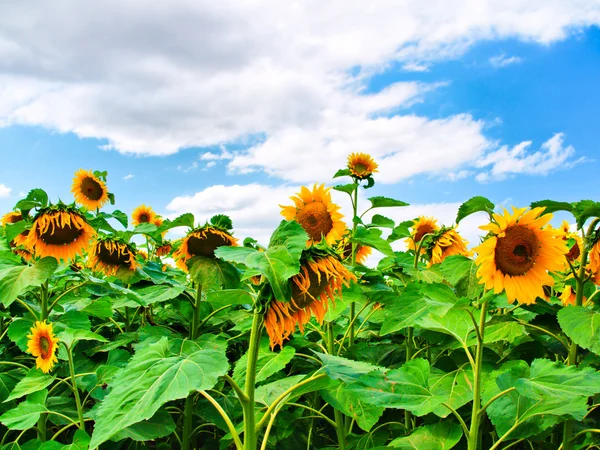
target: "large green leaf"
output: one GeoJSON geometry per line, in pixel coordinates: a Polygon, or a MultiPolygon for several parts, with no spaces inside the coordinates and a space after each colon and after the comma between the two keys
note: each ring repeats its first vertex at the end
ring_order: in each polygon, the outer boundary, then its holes
{"type": "Polygon", "coordinates": [[[171,434],[175,430],[176,426],[169,413],[165,410],[160,410],[150,419],[131,425],[113,436],[111,440],[116,442],[125,439],[131,439],[134,441],[148,441],[167,436],[171,434]]]}
{"type": "Polygon", "coordinates": [[[454,422],[448,421],[444,421],[435,424],[422,426],[413,431],[409,436],[402,437],[394,439],[387,447],[399,448],[407,450],[411,449],[420,450],[448,450],[457,445],[463,434],[462,430],[460,425],[454,422]]]}
{"type": "Polygon", "coordinates": [[[456,219],[457,224],[463,219],[468,216],[476,212],[484,211],[489,213],[492,212],[495,206],[491,201],[484,197],[480,196],[475,196],[463,203],[459,208],[456,219]]]}
{"type": "Polygon", "coordinates": [[[103,342],[108,342],[108,340],[102,336],[96,333],[86,330],[78,329],[66,328],[58,334],[58,338],[66,345],[72,348],[74,344],[80,340],[87,340],[103,342]]]}
{"type": "MultiPolygon", "coordinates": [[[[292,375],[260,386],[256,388],[255,395],[256,402],[266,405],[270,405],[281,395],[289,389],[310,378],[310,376],[304,375],[292,375]]],[[[288,401],[290,402],[301,395],[311,392],[328,389],[333,389],[339,385],[339,381],[332,380],[327,377],[315,379],[302,385],[301,387],[294,389],[288,401]]]]}
{"type": "Polygon", "coordinates": [[[466,346],[468,341],[469,335],[474,329],[474,324],[468,312],[463,309],[455,308],[448,311],[444,316],[440,317],[439,315],[431,314],[421,318],[418,323],[422,328],[447,334],[453,337],[464,346],[466,346]]]}
{"type": "Polygon", "coordinates": [[[559,323],[563,332],[579,346],[588,349],[598,355],[600,355],[600,339],[597,338],[600,336],[600,314],[581,306],[569,306],[560,310],[557,315],[559,323]]]}
{"type": "Polygon", "coordinates": [[[8,411],[1,416],[0,417],[0,422],[9,429],[14,430],[25,430],[33,427],[40,417],[40,414],[47,411],[45,404],[48,392],[47,388],[28,395],[25,401],[21,402],[18,406],[8,411]]]}
{"type": "Polygon", "coordinates": [[[440,403],[447,404],[456,410],[466,404],[473,399],[473,375],[470,366],[465,365],[450,373],[446,373],[436,368],[431,368],[429,380],[431,393],[439,398],[440,404],[434,408],[433,412],[440,417],[445,418],[452,412],[440,403]]]}
{"type": "Polygon", "coordinates": [[[163,404],[169,401],[187,397],[191,391],[211,389],[217,382],[219,377],[227,373],[229,366],[225,352],[226,346],[222,341],[218,341],[211,336],[194,341],[175,339],[170,340],[164,337],[157,342],[144,346],[137,346],[138,350],[127,366],[118,373],[112,390],[102,403],[97,412],[95,428],[90,447],[94,449],[120,431],[140,421],[150,419],[163,404]]]}
{"type": "Polygon", "coordinates": [[[381,237],[382,231],[376,228],[366,228],[361,226],[356,229],[356,232],[350,241],[366,246],[374,248],[387,256],[394,256],[394,252],[391,247],[389,242],[381,237]]]}
{"type": "Polygon", "coordinates": [[[219,259],[202,256],[197,256],[187,262],[189,269],[190,276],[193,280],[201,285],[204,291],[218,290],[222,288],[230,289],[237,288],[239,284],[240,276],[236,268],[229,263],[219,259]]]}
{"type": "Polygon", "coordinates": [[[483,285],[479,283],[477,275],[478,267],[473,260],[461,255],[453,255],[446,258],[440,265],[440,269],[446,281],[456,288],[458,295],[467,297],[473,299],[477,297],[483,290],[483,285]]]}
{"type": "Polygon", "coordinates": [[[594,217],[600,217],[600,203],[592,200],[582,200],[573,204],[573,211],[572,211],[576,218],[578,228],[582,228],[585,223],[589,218],[594,217]]]}
{"type": "Polygon", "coordinates": [[[10,267],[3,266],[0,270],[0,303],[8,306],[21,294],[31,287],[39,286],[43,283],[54,273],[58,266],[58,262],[52,257],[45,257],[36,262],[33,266],[25,266],[21,265],[10,267]]]}
{"type": "Polygon", "coordinates": [[[408,206],[409,204],[405,202],[398,200],[381,196],[375,196],[377,197],[372,197],[368,199],[371,203],[371,208],[390,207],[399,207],[408,206]]]}
{"type": "Polygon", "coordinates": [[[385,409],[384,407],[371,405],[364,402],[352,390],[348,390],[347,385],[341,384],[335,389],[329,389],[321,391],[321,395],[326,402],[336,409],[355,420],[358,426],[365,431],[369,431],[382,415],[385,409]]]}
{"type": "Polygon", "coordinates": [[[211,291],[206,294],[206,301],[212,304],[216,308],[218,308],[229,305],[253,304],[254,300],[251,294],[247,291],[240,289],[227,289],[225,290],[211,291]]]}
{"type": "Polygon", "coordinates": [[[113,303],[113,308],[132,307],[138,307],[140,304],[146,307],[153,304],[168,301],[180,295],[185,289],[184,285],[178,286],[174,286],[165,284],[149,286],[134,291],[139,295],[139,299],[132,300],[128,297],[122,297],[113,303]]]}
{"type": "MultiPolygon", "coordinates": [[[[291,361],[295,354],[295,349],[288,345],[278,352],[274,352],[269,349],[268,338],[261,341],[258,357],[256,364],[256,383],[260,382],[265,380],[274,374],[284,369],[287,364],[291,361]]],[[[245,385],[247,362],[247,352],[236,363],[233,375],[234,380],[241,386],[245,385]]]]}
{"type": "Polygon", "coordinates": [[[356,361],[341,357],[315,352],[316,356],[320,358],[323,363],[323,369],[331,379],[343,381],[347,383],[351,383],[361,376],[369,373],[373,371],[380,371],[382,372],[386,369],[364,362],[356,361]]]}
{"type": "Polygon", "coordinates": [[[40,370],[36,368],[32,368],[23,379],[19,381],[10,394],[4,401],[5,402],[16,399],[29,394],[42,390],[48,386],[56,379],[56,375],[52,376],[48,374],[45,374],[40,370]]]}
{"type": "Polygon", "coordinates": [[[543,207],[545,208],[544,213],[553,213],[559,211],[564,211],[573,212],[573,204],[566,202],[561,202],[550,200],[542,200],[540,201],[531,202],[530,207],[532,208],[543,207]]]}
{"type": "Polygon", "coordinates": [[[87,450],[90,442],[90,438],[85,431],[81,430],[77,430],[74,435],[72,444],[62,444],[55,441],[48,441],[42,444],[39,448],[39,450],[87,450]]]}
{"type": "Polygon", "coordinates": [[[27,335],[31,333],[30,329],[33,327],[33,320],[27,318],[25,319],[17,319],[11,323],[8,329],[8,335],[11,340],[18,346],[21,351],[27,352],[27,342],[28,340],[27,335]]]}

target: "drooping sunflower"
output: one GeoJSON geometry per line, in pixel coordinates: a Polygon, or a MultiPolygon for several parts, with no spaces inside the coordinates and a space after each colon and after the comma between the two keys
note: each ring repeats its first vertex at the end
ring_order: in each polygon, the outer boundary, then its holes
{"type": "Polygon", "coordinates": [[[378,165],[370,155],[365,153],[353,153],[348,156],[348,162],[347,167],[350,172],[352,176],[362,180],[367,178],[373,174],[374,172],[378,172],[378,165]]]}
{"type": "Polygon", "coordinates": [[[155,250],[155,254],[160,257],[167,256],[169,255],[172,249],[172,245],[169,241],[164,241],[162,245],[158,246],[155,250]]]}
{"type": "Polygon", "coordinates": [[[346,226],[342,220],[343,216],[339,211],[340,207],[332,202],[330,191],[331,188],[325,188],[323,184],[319,185],[315,184],[312,191],[303,186],[300,193],[295,196],[289,197],[295,202],[294,206],[279,206],[282,208],[281,213],[287,220],[294,220],[302,226],[309,236],[308,245],[320,242],[324,237],[328,244],[332,244],[341,239],[345,232],[346,226]]]}
{"type": "MultiPolygon", "coordinates": [[[[349,236],[347,233],[342,240],[338,243],[336,247],[343,261],[351,259],[352,253],[352,244],[349,240],[349,236]]],[[[372,252],[372,248],[368,246],[357,244],[356,249],[356,253],[355,262],[359,264],[364,264],[372,252]]]]}
{"type": "Polygon", "coordinates": [[[544,298],[543,285],[554,286],[554,280],[548,272],[563,270],[564,256],[567,252],[566,242],[557,236],[557,231],[544,226],[553,218],[551,214],[542,214],[545,208],[535,208],[530,210],[513,208],[512,214],[505,210],[503,215],[493,214],[493,222],[480,228],[489,231],[488,237],[484,242],[474,249],[478,254],[476,262],[479,266],[477,273],[479,280],[488,290],[493,289],[496,294],[505,291],[509,302],[517,300],[519,304],[534,304],[537,297],[544,298]]]}
{"type": "Polygon", "coordinates": [[[88,209],[93,210],[102,208],[109,198],[106,184],[100,179],[90,170],[79,169],[75,174],[71,190],[74,195],[76,203],[82,205],[88,209]]]}
{"type": "Polygon", "coordinates": [[[110,237],[102,237],[94,240],[89,248],[88,265],[92,270],[103,272],[107,276],[115,275],[120,270],[135,271],[137,264],[135,259],[136,253],[132,247],[126,243],[118,239],[110,237]]]}
{"type": "Polygon", "coordinates": [[[472,252],[467,249],[468,241],[464,240],[454,228],[449,228],[442,232],[440,236],[435,239],[433,244],[429,266],[441,263],[446,257],[454,255],[462,255],[468,257],[472,256],[472,252]]]}
{"type": "Polygon", "coordinates": [[[181,244],[177,250],[173,252],[173,258],[177,266],[184,271],[188,272],[187,261],[196,256],[202,256],[211,258],[215,258],[215,251],[218,247],[225,246],[238,246],[238,240],[232,236],[228,228],[206,223],[205,225],[190,232],[182,239],[181,244]]]}
{"type": "Polygon", "coordinates": [[[58,361],[56,355],[59,339],[54,335],[52,323],[47,324],[45,320],[42,322],[36,321],[34,325],[30,330],[31,334],[27,336],[28,340],[27,345],[27,349],[36,359],[36,367],[40,369],[47,374],[58,361]]]}
{"type": "Polygon", "coordinates": [[[334,297],[341,294],[342,286],[349,286],[351,281],[356,281],[356,277],[339,262],[339,257],[331,252],[314,252],[306,251],[301,260],[300,273],[291,278],[292,299],[288,302],[273,299],[269,305],[265,318],[265,325],[270,341],[271,349],[276,345],[282,346],[284,341],[295,329],[297,325],[302,333],[306,324],[313,314],[321,324],[329,306],[329,301],[334,302],[334,297]]]}
{"type": "Polygon", "coordinates": [[[572,232],[570,228],[570,224],[565,219],[562,223],[558,230],[559,231],[559,235],[563,240],[568,241],[572,240],[572,244],[568,250],[567,254],[565,255],[568,261],[572,262],[578,259],[581,253],[581,249],[583,248],[583,242],[581,237],[577,232],[572,232]]]}
{"type": "Polygon", "coordinates": [[[37,257],[51,256],[59,260],[67,261],[84,252],[91,238],[97,233],[87,222],[83,215],[74,208],[61,204],[40,210],[34,219],[32,227],[25,242],[25,246],[37,257]]]}
{"type": "MultiPolygon", "coordinates": [[[[409,250],[416,250],[420,242],[424,237],[426,235],[434,233],[441,228],[437,225],[437,220],[431,217],[419,216],[414,222],[412,229],[411,235],[405,241],[409,250]]],[[[422,248],[420,253],[425,253],[426,249],[422,248]]]]}
{"type": "MultiPolygon", "coordinates": [[[[23,220],[21,212],[17,211],[11,211],[3,216],[0,222],[4,227],[8,224],[14,224],[19,222],[23,220]]],[[[25,230],[19,234],[12,239],[11,244],[15,246],[24,245],[28,234],[29,234],[29,230],[25,230]]]]}
{"type": "Polygon", "coordinates": [[[155,217],[156,219],[156,214],[152,208],[143,204],[135,209],[132,214],[132,221],[133,227],[143,223],[154,223],[155,217]]]}

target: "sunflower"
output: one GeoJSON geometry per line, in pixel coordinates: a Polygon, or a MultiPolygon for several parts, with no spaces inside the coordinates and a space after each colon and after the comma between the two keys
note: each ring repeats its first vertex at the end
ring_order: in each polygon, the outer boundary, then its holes
{"type": "Polygon", "coordinates": [[[166,241],[161,245],[157,247],[156,247],[155,251],[156,255],[160,257],[169,255],[172,249],[172,245],[170,242],[166,241]]]}
{"type": "MultiPolygon", "coordinates": [[[[352,244],[349,240],[349,235],[347,234],[337,245],[338,252],[339,252],[342,260],[346,260],[351,258],[352,254],[352,244]]],[[[372,252],[372,248],[368,246],[357,244],[356,249],[356,253],[355,262],[359,264],[364,264],[372,252]]]]}
{"type": "Polygon", "coordinates": [[[75,174],[71,190],[74,195],[75,201],[90,210],[93,210],[102,208],[109,198],[107,188],[104,182],[93,174],[93,172],[89,170],[79,169],[75,174]]]}
{"type": "Polygon", "coordinates": [[[568,261],[572,262],[578,259],[581,253],[581,249],[583,248],[583,242],[581,236],[575,232],[571,232],[570,225],[565,219],[562,223],[558,230],[559,232],[559,237],[566,241],[572,240],[573,242],[567,254],[565,255],[568,261]]]}
{"type": "Polygon", "coordinates": [[[454,255],[462,255],[468,257],[472,256],[472,252],[467,249],[468,241],[464,240],[454,228],[450,228],[445,231],[443,231],[441,235],[435,239],[431,252],[431,258],[428,266],[441,263],[446,257],[454,255]]]}
{"type": "Polygon", "coordinates": [[[27,249],[21,248],[16,248],[12,250],[16,255],[20,256],[24,260],[28,262],[32,260],[33,258],[33,254],[29,251],[27,249]]]}
{"type": "Polygon", "coordinates": [[[53,333],[52,324],[47,324],[45,320],[42,322],[36,321],[34,325],[30,330],[31,334],[27,336],[28,340],[27,345],[27,349],[36,359],[36,367],[40,369],[47,374],[58,361],[56,355],[57,346],[59,340],[53,333]]]}
{"type": "Polygon", "coordinates": [[[296,324],[302,333],[304,326],[310,319],[313,313],[319,323],[322,323],[324,316],[328,309],[330,300],[334,302],[334,296],[341,294],[342,286],[349,286],[351,281],[356,281],[356,277],[342,265],[337,256],[327,253],[323,254],[319,253],[312,256],[303,256],[299,273],[291,278],[292,299],[288,302],[276,300],[270,302],[265,318],[265,325],[270,341],[271,349],[276,345],[282,346],[285,339],[295,330],[296,324]]]}
{"type": "Polygon", "coordinates": [[[50,256],[67,261],[84,252],[88,245],[89,241],[97,232],[88,224],[83,216],[76,209],[63,205],[59,205],[43,209],[36,215],[31,229],[25,242],[25,246],[37,257],[50,256]]]}
{"type": "Polygon", "coordinates": [[[307,188],[303,186],[300,193],[295,196],[289,197],[295,202],[294,206],[279,206],[282,208],[281,213],[287,220],[294,220],[302,226],[309,236],[308,245],[319,242],[324,238],[329,245],[341,239],[345,232],[346,227],[342,219],[343,215],[339,213],[340,207],[331,201],[330,188],[325,188],[323,184],[319,186],[315,183],[312,192],[307,188]]]}
{"type": "MultiPolygon", "coordinates": [[[[405,241],[409,250],[416,250],[420,242],[423,238],[426,235],[434,233],[441,228],[437,225],[437,220],[431,217],[420,216],[413,223],[411,235],[405,241]]],[[[420,252],[424,253],[426,251],[423,247],[420,252]]]]}
{"type": "Polygon", "coordinates": [[[133,227],[143,223],[154,223],[156,215],[152,208],[143,204],[135,209],[132,214],[132,221],[133,227]]]}
{"type": "Polygon", "coordinates": [[[137,266],[135,259],[136,254],[132,247],[120,240],[109,237],[97,239],[90,245],[89,254],[88,266],[93,270],[102,272],[108,276],[115,275],[119,269],[130,271],[134,271],[137,266]]]}
{"type": "Polygon", "coordinates": [[[374,172],[378,172],[378,165],[371,156],[365,153],[353,153],[348,156],[348,162],[347,167],[353,177],[360,179],[365,179],[372,175],[374,172]]]}
{"type": "MultiPolygon", "coordinates": [[[[11,211],[3,216],[0,222],[4,227],[8,224],[14,224],[19,222],[23,220],[21,212],[15,211],[11,211]]],[[[19,234],[12,239],[11,244],[15,246],[24,245],[28,234],[29,234],[29,230],[25,230],[19,234]]]]}
{"type": "MultiPolygon", "coordinates": [[[[566,284],[562,293],[559,297],[563,305],[563,306],[576,305],[576,294],[571,286],[567,285],[566,284]]],[[[585,302],[585,297],[584,300],[585,302]]]]}
{"type": "Polygon", "coordinates": [[[480,228],[489,231],[489,237],[474,250],[478,252],[476,262],[479,267],[477,273],[479,280],[488,290],[493,288],[496,294],[505,291],[509,302],[513,303],[516,299],[521,304],[534,304],[537,297],[544,298],[543,285],[554,286],[554,280],[547,271],[559,271],[563,269],[564,256],[567,252],[566,242],[557,237],[557,231],[544,226],[553,218],[551,214],[541,215],[545,208],[535,208],[530,210],[513,208],[512,214],[505,210],[503,215],[493,214],[493,222],[480,228]]]}
{"type": "Polygon", "coordinates": [[[592,276],[592,280],[593,280],[595,284],[600,284],[600,239],[598,239],[592,246],[589,252],[589,263],[587,267],[588,270],[591,271],[592,276]]]}
{"type": "Polygon", "coordinates": [[[221,246],[238,246],[237,239],[232,236],[229,231],[207,224],[202,227],[191,231],[182,241],[180,246],[173,254],[173,258],[177,266],[184,271],[188,272],[187,261],[193,257],[198,256],[213,258],[216,249],[221,246]]]}

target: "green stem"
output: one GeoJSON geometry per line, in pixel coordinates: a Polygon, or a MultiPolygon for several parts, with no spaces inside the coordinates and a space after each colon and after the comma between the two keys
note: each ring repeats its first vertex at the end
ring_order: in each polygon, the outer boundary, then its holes
{"type": "MultiPolygon", "coordinates": [[[[406,330],[405,345],[406,343],[406,362],[411,361],[414,351],[412,343],[413,339],[413,328],[409,326],[406,330]]],[[[413,429],[412,424],[412,414],[409,410],[405,410],[404,417],[404,426],[409,434],[413,429]]]]}
{"type": "MultiPolygon", "coordinates": [[[[353,214],[352,218],[353,222],[351,238],[355,238],[357,227],[357,222],[353,219],[357,216],[358,204],[358,193],[359,183],[355,178],[354,180],[355,188],[353,192],[352,200],[353,214]]],[[[356,303],[352,300],[350,307],[350,322],[349,345],[352,346],[355,340],[354,325],[356,313],[356,303]]],[[[353,268],[356,263],[357,244],[353,241],[351,247],[352,251],[351,256],[351,262],[353,268]]]]}
{"type": "Polygon", "coordinates": [[[243,405],[244,419],[244,450],[257,450],[257,441],[258,431],[256,426],[255,407],[256,366],[258,357],[260,340],[262,332],[263,320],[263,315],[259,312],[255,310],[254,312],[249,344],[246,373],[245,386],[245,391],[246,401],[243,405]]]}
{"type": "MultiPolygon", "coordinates": [[[[193,395],[188,395],[185,402],[184,413],[184,418],[181,450],[189,450],[191,446],[193,423],[193,412],[194,402],[193,395]]],[[[198,283],[196,291],[196,298],[193,307],[193,317],[189,332],[189,336],[191,340],[196,340],[198,336],[200,317],[200,310],[202,290],[202,285],[198,283]]]]}
{"type": "Polygon", "coordinates": [[[481,372],[483,356],[484,340],[486,317],[488,301],[487,300],[482,303],[481,307],[478,333],[477,338],[477,349],[475,361],[474,379],[473,396],[474,396],[472,409],[471,422],[468,438],[468,450],[478,450],[480,425],[482,414],[479,412],[482,410],[481,399],[481,372]]]}
{"type": "Polygon", "coordinates": [[[69,366],[72,387],[76,403],[77,411],[78,413],[79,427],[81,430],[85,430],[85,424],[83,414],[83,410],[77,386],[73,360],[72,351],[70,347],[65,344],[65,347],[67,351],[69,366]]]}
{"type": "MultiPolygon", "coordinates": [[[[339,411],[334,408],[335,425],[336,433],[338,440],[338,445],[340,450],[345,450],[346,444],[346,437],[343,414],[339,411]]],[[[330,354],[334,354],[335,349],[334,334],[333,327],[333,323],[329,322],[327,325],[328,345],[328,349],[330,354]]]]}

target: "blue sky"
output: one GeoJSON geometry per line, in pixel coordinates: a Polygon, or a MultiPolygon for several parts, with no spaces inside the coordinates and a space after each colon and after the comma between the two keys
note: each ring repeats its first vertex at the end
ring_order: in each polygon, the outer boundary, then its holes
{"type": "MultiPolygon", "coordinates": [[[[459,203],[474,195],[485,195],[498,204],[524,206],[534,200],[548,198],[571,201],[596,197],[600,134],[597,123],[600,116],[600,5],[590,1],[588,9],[546,1],[500,11],[491,3],[484,15],[457,24],[452,11],[431,11],[431,18],[405,8],[405,20],[424,30],[395,34],[394,22],[375,10],[367,23],[353,21],[362,11],[345,11],[332,31],[315,30],[314,17],[298,12],[297,24],[283,11],[274,11],[285,26],[263,29],[245,15],[259,13],[239,4],[239,15],[223,16],[219,10],[198,11],[181,1],[181,14],[192,16],[188,25],[180,15],[146,12],[140,19],[134,8],[118,20],[134,27],[142,38],[135,42],[118,25],[116,35],[102,41],[102,48],[94,48],[102,27],[82,29],[67,21],[59,35],[24,19],[32,12],[17,6],[0,6],[0,82],[0,211],[9,211],[23,193],[42,186],[54,200],[71,201],[70,186],[73,173],[79,168],[109,171],[108,189],[116,195],[117,208],[129,213],[140,203],[149,204],[166,217],[192,210],[201,221],[220,211],[231,214],[242,235],[267,236],[279,219],[277,207],[302,184],[333,183],[330,178],[350,151],[368,151],[382,164],[377,185],[367,194],[393,196],[411,203],[411,209],[389,213],[397,221],[423,214],[437,215],[445,223],[451,222],[459,203]],[[193,15],[220,26],[213,34],[202,35],[194,28],[193,15]],[[157,47],[151,40],[158,29],[166,36],[157,47]],[[278,39],[288,46],[280,49],[278,39]]],[[[321,17],[325,26],[336,17],[344,3],[337,3],[321,17]]],[[[90,14],[109,17],[110,8],[97,11],[78,10],[82,21],[90,14]]],[[[473,238],[478,222],[467,223],[465,233],[473,238]]],[[[38,14],[61,14],[59,9],[38,14]]]]}

